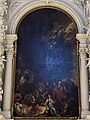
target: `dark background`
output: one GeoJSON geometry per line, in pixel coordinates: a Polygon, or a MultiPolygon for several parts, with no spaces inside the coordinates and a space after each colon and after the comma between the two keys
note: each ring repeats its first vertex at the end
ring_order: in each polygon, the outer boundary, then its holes
{"type": "Polygon", "coordinates": [[[63,79],[66,77],[70,77],[76,79],[77,73],[77,63],[76,46],[76,42],[74,37],[73,40],[65,40],[64,36],[64,32],[63,32],[67,26],[71,23],[72,23],[72,20],[65,14],[63,12],[52,9],[42,9],[40,10],[34,11],[24,18],[20,25],[18,32],[19,39],[18,40],[18,45],[17,64],[17,69],[22,68],[23,70],[28,69],[33,72],[34,76],[36,80],[51,80],[49,81],[63,79]],[[60,29],[62,33],[59,34],[61,35],[56,36],[54,40],[57,43],[52,47],[49,46],[51,45],[47,42],[50,41],[50,37],[54,34],[55,29],[60,29]],[[60,28],[57,27],[60,26],[60,28]]]}

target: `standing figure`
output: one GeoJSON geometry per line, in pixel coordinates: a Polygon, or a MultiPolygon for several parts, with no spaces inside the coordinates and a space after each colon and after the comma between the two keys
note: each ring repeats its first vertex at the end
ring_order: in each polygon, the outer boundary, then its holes
{"type": "Polygon", "coordinates": [[[45,103],[49,108],[51,114],[55,116],[60,116],[57,112],[54,106],[54,102],[49,94],[48,97],[45,103]]]}

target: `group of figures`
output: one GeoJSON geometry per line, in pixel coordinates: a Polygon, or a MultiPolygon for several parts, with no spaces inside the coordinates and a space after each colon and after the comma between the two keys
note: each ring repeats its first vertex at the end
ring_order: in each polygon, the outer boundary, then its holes
{"type": "Polygon", "coordinates": [[[25,70],[24,74],[21,76],[16,88],[15,93],[14,100],[15,104],[14,108],[15,106],[14,112],[15,116],[21,116],[26,117],[24,116],[33,117],[47,117],[69,117],[78,116],[78,88],[76,84],[75,85],[74,80],[67,78],[64,79],[66,80],[61,80],[53,81],[45,80],[35,81],[35,82],[31,80],[30,75],[31,74],[29,70],[25,70]]]}

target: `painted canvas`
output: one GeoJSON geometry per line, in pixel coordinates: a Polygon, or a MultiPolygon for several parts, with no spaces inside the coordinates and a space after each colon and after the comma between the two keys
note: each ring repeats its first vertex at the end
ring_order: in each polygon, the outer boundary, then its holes
{"type": "Polygon", "coordinates": [[[71,17],[62,11],[50,8],[42,8],[44,9],[39,9],[32,12],[27,15],[22,21],[19,26],[18,31],[17,51],[16,64],[15,86],[14,95],[14,110],[13,115],[16,117],[46,117],[44,118],[53,117],[77,117],[79,116],[79,112],[78,89],[78,66],[77,45],[77,41],[75,37],[76,36],[77,28],[75,24],[75,23],[71,17]]]}

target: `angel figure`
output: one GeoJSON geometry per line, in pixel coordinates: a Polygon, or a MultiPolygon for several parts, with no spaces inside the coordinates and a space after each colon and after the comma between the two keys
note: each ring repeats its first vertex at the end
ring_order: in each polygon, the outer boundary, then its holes
{"type": "Polygon", "coordinates": [[[90,58],[86,58],[87,61],[88,59],[88,62],[86,66],[87,67],[85,68],[90,67],[90,58]]]}

